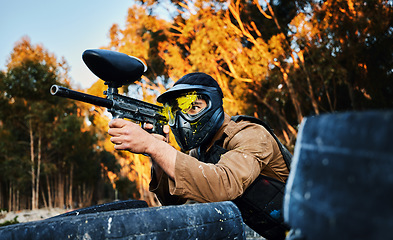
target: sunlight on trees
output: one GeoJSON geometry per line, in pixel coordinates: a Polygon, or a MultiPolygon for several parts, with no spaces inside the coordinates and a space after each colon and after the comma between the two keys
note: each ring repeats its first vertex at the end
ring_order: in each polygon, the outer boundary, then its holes
{"type": "MultiPolygon", "coordinates": [[[[115,23],[109,31],[110,41],[106,48],[122,52],[139,58],[148,65],[148,71],[137,84],[119,89],[125,94],[154,103],[157,94],[162,93],[178,79],[187,73],[199,71],[209,74],[217,80],[223,91],[225,111],[231,115],[244,114],[255,116],[268,122],[282,141],[289,149],[293,149],[297,136],[298,126],[305,116],[342,111],[377,109],[391,109],[393,105],[393,9],[391,1],[374,0],[326,1],[267,1],[234,1],[143,1],[130,7],[123,30],[115,23]],[[172,11],[164,18],[154,14],[167,8],[172,11]]],[[[41,194],[47,205],[52,203],[71,204],[75,199],[86,204],[91,203],[94,192],[102,199],[106,197],[103,191],[97,193],[93,185],[103,188],[119,185],[119,195],[131,194],[136,198],[144,199],[151,205],[157,204],[156,199],[147,189],[150,178],[150,161],[147,157],[126,152],[115,152],[107,134],[108,122],[111,117],[105,109],[78,102],[61,100],[45,96],[41,90],[53,83],[69,85],[67,62],[59,61],[41,45],[31,45],[27,37],[16,44],[7,64],[7,71],[0,74],[1,97],[0,126],[2,139],[0,143],[0,167],[5,174],[1,179],[1,190],[0,205],[13,204],[10,209],[20,206],[37,206],[41,194]],[[32,203],[26,203],[28,198],[22,198],[18,204],[14,201],[27,181],[31,185],[32,203]],[[98,171],[77,171],[78,167],[83,169],[87,165],[97,167],[98,171]],[[60,194],[54,191],[70,186],[60,194]],[[125,190],[127,186],[135,190],[131,193],[125,190]],[[44,130],[54,127],[54,131],[48,133],[44,130]],[[83,142],[80,146],[72,143],[76,141],[83,142]],[[29,170],[29,175],[21,173],[29,170]],[[60,172],[58,180],[54,176],[60,172]],[[89,175],[92,181],[86,181],[89,175]],[[18,125],[12,128],[11,123],[18,125]]],[[[86,93],[101,96],[106,87],[99,79],[86,93]]],[[[171,142],[177,147],[171,134],[171,142]]]]}
{"type": "Polygon", "coordinates": [[[387,43],[391,40],[392,8],[390,1],[260,1],[247,2],[241,1],[171,1],[178,10],[178,15],[168,22],[164,22],[157,16],[151,15],[149,10],[160,7],[160,2],[152,2],[131,8],[125,28],[111,31],[112,42],[120,43],[121,47],[112,44],[108,47],[131,55],[144,44],[145,50],[156,47],[149,55],[143,55],[148,60],[154,58],[159,61],[149,65],[148,81],[161,85],[156,89],[164,91],[160,82],[155,82],[157,76],[174,81],[189,72],[200,71],[210,74],[218,81],[225,95],[224,104],[226,111],[230,114],[247,114],[257,116],[268,121],[291,149],[296,139],[298,125],[305,116],[329,112],[375,108],[392,108],[392,85],[391,74],[388,69],[392,67],[392,44],[387,43]],[[376,57],[375,49],[383,58],[373,63],[366,56],[376,57]],[[388,88],[376,90],[376,86],[386,85],[388,88]],[[381,52],[384,48],[389,50],[390,55],[381,52]],[[369,70],[383,68],[383,72],[369,70]],[[373,78],[382,79],[376,83],[373,78]]]}
{"type": "Polygon", "coordinates": [[[100,187],[110,184],[109,171],[115,174],[120,173],[120,168],[113,163],[117,161],[113,155],[103,149],[98,140],[107,138],[102,131],[104,124],[93,120],[89,110],[91,106],[66,99],[54,97],[49,93],[50,86],[54,84],[69,86],[69,78],[67,74],[67,64],[64,60],[60,62],[41,45],[32,45],[29,38],[25,37],[16,43],[8,62],[6,72],[1,72],[0,79],[0,133],[2,137],[0,141],[0,171],[3,173],[0,178],[0,207],[15,211],[21,209],[36,209],[43,206],[48,207],[72,208],[77,207],[90,206],[99,194],[103,198],[107,197],[100,187]],[[100,174],[105,170],[107,174],[100,174]]]}

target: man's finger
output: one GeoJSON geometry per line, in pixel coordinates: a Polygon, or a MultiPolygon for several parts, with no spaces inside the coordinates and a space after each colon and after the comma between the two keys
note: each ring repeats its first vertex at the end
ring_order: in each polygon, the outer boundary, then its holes
{"type": "Polygon", "coordinates": [[[120,126],[118,126],[119,124],[118,119],[113,119],[108,123],[110,124],[108,124],[110,128],[116,128],[120,126]]]}
{"type": "Polygon", "coordinates": [[[170,129],[169,125],[164,125],[163,127],[163,131],[165,134],[169,134],[170,129]]]}
{"type": "Polygon", "coordinates": [[[149,130],[154,128],[153,124],[149,123],[145,123],[143,127],[144,129],[149,130]]]}
{"type": "Polygon", "coordinates": [[[112,128],[119,128],[123,127],[126,123],[126,120],[122,119],[112,119],[109,123],[109,127],[112,128]]]}
{"type": "Polygon", "coordinates": [[[118,137],[111,137],[110,140],[113,144],[121,144],[120,138],[118,137]]]}
{"type": "Polygon", "coordinates": [[[117,137],[121,135],[122,135],[122,130],[119,128],[115,127],[111,127],[108,129],[108,133],[110,136],[117,137]]]}

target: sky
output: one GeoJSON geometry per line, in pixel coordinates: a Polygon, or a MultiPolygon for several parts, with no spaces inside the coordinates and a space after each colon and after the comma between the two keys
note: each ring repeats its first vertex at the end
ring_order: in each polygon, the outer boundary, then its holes
{"type": "Polygon", "coordinates": [[[128,10],[133,4],[133,0],[69,0],[65,1],[47,0],[1,0],[0,7],[0,70],[6,70],[5,64],[11,53],[15,43],[25,36],[29,37],[32,45],[41,44],[59,60],[64,57],[70,67],[70,75],[72,79],[72,83],[75,87],[83,89],[89,88],[98,79],[86,66],[82,60],[82,54],[84,50],[98,48],[106,46],[110,43],[109,34],[110,27],[116,22],[122,29],[125,23],[128,10]]]}

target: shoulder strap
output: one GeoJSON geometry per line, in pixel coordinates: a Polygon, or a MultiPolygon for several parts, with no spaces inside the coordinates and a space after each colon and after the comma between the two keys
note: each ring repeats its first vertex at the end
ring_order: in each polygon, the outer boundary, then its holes
{"type": "Polygon", "coordinates": [[[282,154],[285,162],[288,168],[289,170],[290,168],[292,158],[292,154],[288,151],[286,147],[282,144],[274,133],[271,127],[265,122],[260,119],[251,116],[243,115],[238,115],[230,117],[232,118],[230,119],[235,122],[238,122],[242,120],[247,121],[261,125],[271,134],[277,143],[282,154]]]}

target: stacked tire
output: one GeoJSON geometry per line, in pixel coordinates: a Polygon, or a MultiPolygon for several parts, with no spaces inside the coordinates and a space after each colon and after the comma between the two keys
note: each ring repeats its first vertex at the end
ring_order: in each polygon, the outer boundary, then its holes
{"type": "Polygon", "coordinates": [[[287,239],[327,240],[336,239],[392,239],[393,219],[393,111],[371,111],[369,112],[353,112],[323,115],[316,117],[309,117],[304,120],[300,129],[293,159],[291,172],[287,184],[284,205],[284,219],[291,227],[291,232],[287,239]]]}
{"type": "MultiPolygon", "coordinates": [[[[135,239],[139,240],[152,239],[210,239],[245,239],[244,230],[244,224],[239,211],[235,204],[231,202],[222,202],[220,203],[194,204],[188,205],[161,207],[147,207],[118,210],[112,210],[96,212],[85,212],[56,217],[40,221],[16,224],[0,228],[0,240],[20,239],[42,240],[49,239],[92,239],[96,240],[105,239],[135,239]]],[[[97,208],[103,210],[102,206],[97,208]]]]}

